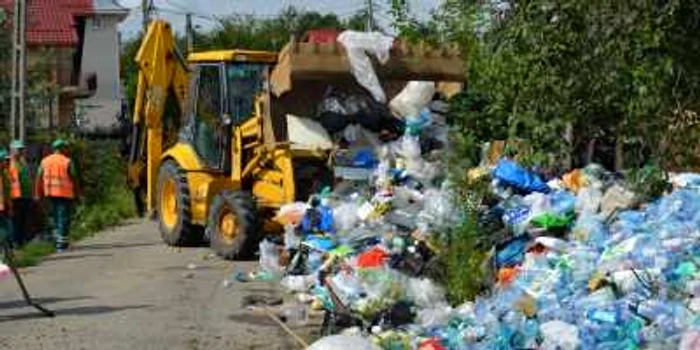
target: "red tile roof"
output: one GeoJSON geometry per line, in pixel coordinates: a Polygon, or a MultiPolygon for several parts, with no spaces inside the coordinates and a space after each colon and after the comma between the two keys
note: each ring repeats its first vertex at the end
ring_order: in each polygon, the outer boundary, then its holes
{"type": "MultiPolygon", "coordinates": [[[[30,0],[27,14],[28,20],[27,45],[66,46],[73,46],[78,44],[79,38],[75,27],[76,25],[75,17],[84,16],[93,13],[93,0],[30,0]]],[[[0,7],[4,8],[8,14],[7,18],[12,19],[12,14],[14,11],[14,0],[0,0],[0,7]]]]}

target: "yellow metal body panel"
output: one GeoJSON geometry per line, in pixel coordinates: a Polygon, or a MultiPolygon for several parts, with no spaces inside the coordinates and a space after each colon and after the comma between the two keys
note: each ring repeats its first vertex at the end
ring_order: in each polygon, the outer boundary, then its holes
{"type": "Polygon", "coordinates": [[[266,139],[263,130],[264,117],[266,109],[264,105],[265,99],[260,97],[256,99],[254,116],[235,128],[233,132],[232,149],[233,164],[231,178],[234,183],[243,183],[248,179],[252,179],[251,191],[258,200],[260,206],[277,208],[286,203],[294,201],[295,197],[295,190],[294,173],[292,163],[292,154],[287,144],[277,144],[266,139]]]}
{"type": "Polygon", "coordinates": [[[203,172],[188,172],[187,176],[191,199],[191,207],[192,223],[201,226],[206,226],[210,206],[215,195],[225,190],[235,190],[239,189],[237,185],[231,181],[229,177],[213,173],[203,172]]]}
{"type": "Polygon", "coordinates": [[[188,57],[188,61],[191,63],[209,63],[232,62],[271,63],[272,64],[277,61],[277,52],[245,50],[217,50],[215,51],[211,51],[192,53],[188,57]]]}
{"type": "Polygon", "coordinates": [[[192,145],[185,143],[179,142],[167,150],[162,156],[162,160],[168,159],[172,159],[185,171],[205,171],[205,166],[200,161],[198,156],[192,145]]]}
{"type": "Polygon", "coordinates": [[[217,173],[206,168],[200,161],[194,149],[190,144],[184,143],[178,143],[169,149],[164,153],[162,161],[170,159],[176,162],[180,168],[187,173],[188,187],[190,192],[192,223],[198,225],[205,226],[209,211],[209,206],[214,195],[224,190],[235,190],[240,188],[240,182],[235,182],[227,175],[217,173]]]}

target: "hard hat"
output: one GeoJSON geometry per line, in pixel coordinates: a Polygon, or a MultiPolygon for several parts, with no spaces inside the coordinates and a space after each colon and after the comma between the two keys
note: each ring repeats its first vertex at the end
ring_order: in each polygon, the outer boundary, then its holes
{"type": "Polygon", "coordinates": [[[12,150],[23,149],[26,147],[24,142],[21,140],[13,140],[10,145],[10,147],[12,150]]]}
{"type": "Polygon", "coordinates": [[[67,144],[68,143],[64,140],[60,139],[56,139],[52,144],[52,148],[56,150],[60,149],[66,146],[67,144]]]}
{"type": "Polygon", "coordinates": [[[9,155],[6,149],[4,148],[0,148],[0,161],[9,159],[9,155]]]}

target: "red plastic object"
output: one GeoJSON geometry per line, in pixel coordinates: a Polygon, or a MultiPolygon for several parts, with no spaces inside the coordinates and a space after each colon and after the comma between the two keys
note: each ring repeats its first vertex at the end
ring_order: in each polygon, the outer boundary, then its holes
{"type": "Polygon", "coordinates": [[[514,281],[517,276],[519,273],[519,269],[516,267],[506,267],[499,269],[499,270],[497,274],[497,279],[499,283],[503,285],[507,285],[514,281]]]}
{"type": "Polygon", "coordinates": [[[305,33],[303,42],[314,43],[334,43],[339,35],[340,31],[333,29],[316,29],[314,30],[310,30],[305,33]]]}
{"type": "Polygon", "coordinates": [[[373,268],[382,266],[387,258],[391,255],[379,248],[373,248],[373,249],[363,253],[359,255],[357,261],[357,265],[362,268],[373,268]]]}
{"type": "Polygon", "coordinates": [[[447,348],[437,339],[433,338],[428,340],[421,342],[419,346],[419,350],[447,350],[447,348]]]}

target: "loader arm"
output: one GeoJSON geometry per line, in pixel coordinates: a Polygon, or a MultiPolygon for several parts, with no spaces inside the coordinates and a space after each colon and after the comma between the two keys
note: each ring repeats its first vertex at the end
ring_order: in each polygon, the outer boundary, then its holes
{"type": "Polygon", "coordinates": [[[135,193],[137,204],[141,211],[146,210],[151,214],[155,205],[154,194],[161,157],[166,144],[174,138],[173,131],[165,133],[163,120],[167,101],[171,96],[176,99],[180,113],[184,112],[187,99],[187,87],[189,80],[187,64],[176,45],[176,41],[169,24],[161,20],[153,20],[149,26],[135,59],[138,67],[138,83],[132,119],[131,152],[129,157],[128,172],[129,183],[135,193]]]}

